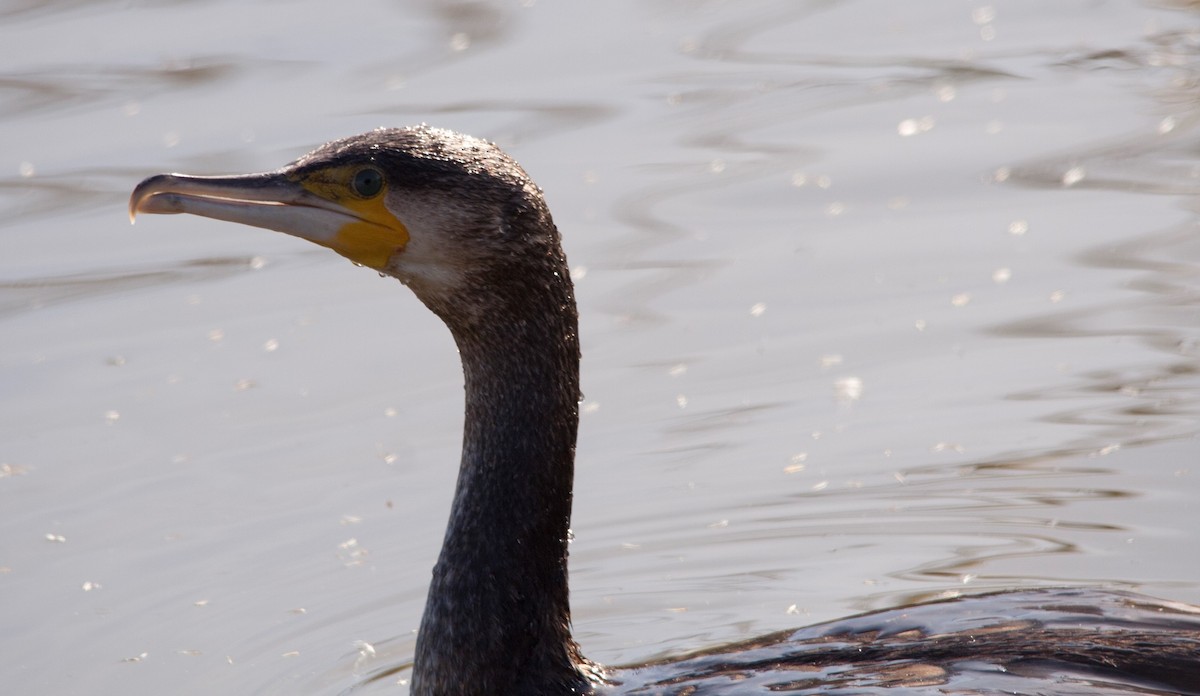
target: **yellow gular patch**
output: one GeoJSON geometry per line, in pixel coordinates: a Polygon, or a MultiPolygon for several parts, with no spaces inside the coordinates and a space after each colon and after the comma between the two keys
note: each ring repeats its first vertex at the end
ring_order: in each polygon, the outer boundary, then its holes
{"type": "Polygon", "coordinates": [[[365,198],[355,193],[351,184],[356,173],[363,169],[362,165],[351,165],[314,172],[296,182],[312,193],[339,204],[358,220],[346,224],[339,229],[334,239],[322,244],[354,262],[378,270],[384,269],[392,255],[404,249],[409,240],[409,234],[404,224],[391,213],[385,205],[386,185],[374,196],[365,198]]]}

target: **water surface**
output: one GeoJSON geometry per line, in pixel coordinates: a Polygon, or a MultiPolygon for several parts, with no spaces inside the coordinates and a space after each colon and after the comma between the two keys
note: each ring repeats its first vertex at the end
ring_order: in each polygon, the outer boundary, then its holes
{"type": "Polygon", "coordinates": [[[0,675],[13,693],[406,693],[407,664],[451,495],[461,428],[461,376],[448,332],[399,285],[283,235],[183,217],[126,222],[126,196],[139,179],[155,172],[224,173],[272,169],[324,141],[379,126],[429,122],[497,140],[545,187],[576,275],[586,359],[571,575],[576,632],[589,657],[611,664],[636,662],[862,611],[961,592],[1052,585],[1101,585],[1200,603],[1197,518],[1200,393],[1200,119],[1197,5],[1183,2],[667,2],[574,3],[515,2],[369,2],[331,12],[326,2],[7,3],[0,26],[0,336],[0,675]]]}

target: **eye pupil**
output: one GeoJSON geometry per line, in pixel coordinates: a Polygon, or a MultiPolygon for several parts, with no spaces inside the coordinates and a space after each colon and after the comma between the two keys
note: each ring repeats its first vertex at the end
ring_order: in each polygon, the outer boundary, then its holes
{"type": "Polygon", "coordinates": [[[367,168],[359,171],[355,174],[352,183],[354,191],[359,195],[365,197],[372,197],[379,193],[383,187],[383,178],[381,172],[372,168],[367,168]]]}

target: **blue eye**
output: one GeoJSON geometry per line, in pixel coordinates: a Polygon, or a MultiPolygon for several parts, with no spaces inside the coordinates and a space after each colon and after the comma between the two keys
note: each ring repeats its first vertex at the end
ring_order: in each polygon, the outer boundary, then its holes
{"type": "Polygon", "coordinates": [[[377,169],[369,167],[359,170],[354,176],[352,182],[352,188],[356,194],[365,198],[371,198],[378,194],[383,188],[383,174],[377,169]]]}

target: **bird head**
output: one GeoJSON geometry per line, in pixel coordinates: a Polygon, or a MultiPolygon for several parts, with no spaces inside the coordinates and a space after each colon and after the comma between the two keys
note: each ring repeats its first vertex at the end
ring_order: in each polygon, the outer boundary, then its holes
{"type": "Polygon", "coordinates": [[[327,144],[274,172],[218,177],[160,174],[146,179],[135,188],[130,201],[131,220],[139,213],[165,214],[188,213],[287,233],[330,249],[360,265],[400,279],[436,312],[468,290],[477,294],[481,286],[550,267],[556,272],[563,261],[558,236],[540,192],[517,163],[491,143],[449,131],[422,126],[396,129],[380,129],[327,144]]]}

